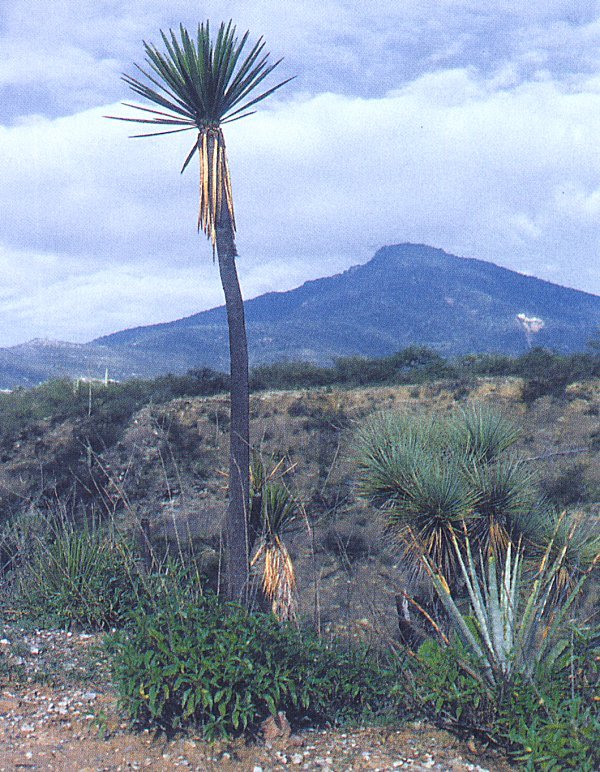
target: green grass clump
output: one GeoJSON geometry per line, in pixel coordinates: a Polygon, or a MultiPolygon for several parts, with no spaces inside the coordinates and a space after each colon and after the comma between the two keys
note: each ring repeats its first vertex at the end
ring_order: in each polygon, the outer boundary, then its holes
{"type": "Polygon", "coordinates": [[[53,524],[43,535],[33,535],[26,554],[16,555],[12,580],[9,584],[9,596],[13,605],[32,619],[43,625],[65,627],[77,626],[88,629],[105,629],[122,624],[132,605],[136,603],[139,597],[138,574],[132,552],[128,545],[109,530],[90,526],[77,528],[67,520],[53,524]]]}
{"type": "Polygon", "coordinates": [[[196,603],[174,602],[166,597],[151,611],[138,609],[132,612],[127,629],[113,636],[108,644],[112,653],[115,675],[123,706],[136,725],[171,730],[187,726],[200,729],[207,738],[221,737],[256,729],[265,718],[283,710],[291,724],[304,720],[334,723],[375,715],[392,706],[389,697],[396,677],[390,667],[377,664],[364,650],[336,648],[290,625],[280,625],[274,617],[263,614],[251,614],[236,605],[220,603],[208,596],[196,603]]]}

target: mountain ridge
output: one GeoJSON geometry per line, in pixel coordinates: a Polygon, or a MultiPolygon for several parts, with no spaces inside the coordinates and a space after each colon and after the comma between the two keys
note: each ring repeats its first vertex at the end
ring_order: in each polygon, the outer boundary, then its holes
{"type": "MultiPolygon", "coordinates": [[[[411,345],[427,345],[445,356],[490,352],[518,355],[534,344],[564,352],[582,350],[600,325],[600,297],[523,274],[474,258],[460,257],[426,245],[406,243],[381,247],[370,261],[329,277],[309,280],[293,290],[266,293],[245,302],[251,364],[282,360],[305,359],[325,365],[338,357],[352,355],[383,356],[411,345]],[[544,321],[539,332],[526,334],[517,318],[518,314],[544,321]]],[[[0,350],[0,388],[6,385],[5,368],[31,373],[27,383],[39,375],[104,375],[106,367],[114,378],[146,377],[204,366],[228,370],[228,333],[224,306],[219,306],[174,321],[125,329],[83,344],[66,344],[43,341],[0,350]]]]}

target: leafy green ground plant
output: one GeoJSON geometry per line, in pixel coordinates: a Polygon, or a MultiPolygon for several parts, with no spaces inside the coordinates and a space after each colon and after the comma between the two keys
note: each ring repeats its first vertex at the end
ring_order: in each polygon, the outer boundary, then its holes
{"type": "Polygon", "coordinates": [[[126,630],[113,636],[108,643],[114,663],[114,670],[123,706],[136,725],[171,730],[187,726],[198,728],[209,738],[229,735],[257,728],[262,720],[283,710],[292,723],[303,720],[339,722],[360,716],[375,715],[391,706],[390,695],[396,677],[391,667],[376,662],[360,650],[343,650],[325,644],[292,626],[280,624],[272,615],[252,614],[233,604],[222,604],[206,596],[201,603],[156,603],[153,613],[137,610],[132,612],[131,623],[126,630]]]}

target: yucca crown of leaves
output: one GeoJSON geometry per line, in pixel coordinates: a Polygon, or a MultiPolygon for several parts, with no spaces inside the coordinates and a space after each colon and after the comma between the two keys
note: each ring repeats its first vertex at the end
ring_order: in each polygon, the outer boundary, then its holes
{"type": "Polygon", "coordinates": [[[221,126],[252,114],[251,108],[291,80],[287,79],[257,95],[252,94],[282,60],[268,64],[269,53],[264,51],[265,43],[261,36],[246,56],[242,56],[249,37],[248,31],[238,40],[233,22],[221,23],[215,41],[211,40],[209,22],[199,24],[196,39],[192,38],[184,26],[180,25],[179,36],[171,29],[168,35],[161,31],[165,52],[144,41],[147,69],[135,65],[149,83],[125,74],[122,78],[135,93],[162,109],[155,109],[129,103],[124,104],[144,114],[137,117],[110,117],[129,122],[154,125],[161,129],[135,135],[139,137],[155,136],[197,129],[200,134],[183,163],[182,173],[197,151],[200,158],[200,209],[198,223],[215,247],[217,225],[221,216],[223,201],[234,230],[235,224],[230,178],[221,126]]]}

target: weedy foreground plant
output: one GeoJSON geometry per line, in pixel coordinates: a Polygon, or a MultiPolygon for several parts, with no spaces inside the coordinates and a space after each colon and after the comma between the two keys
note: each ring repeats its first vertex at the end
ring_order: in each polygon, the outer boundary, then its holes
{"type": "Polygon", "coordinates": [[[43,626],[92,630],[106,630],[127,625],[132,608],[151,610],[166,597],[174,597],[183,602],[192,602],[203,596],[202,580],[196,562],[181,550],[178,555],[154,562],[152,570],[148,571],[133,539],[119,529],[114,520],[77,523],[68,517],[62,509],[45,513],[34,510],[11,520],[0,532],[0,550],[6,562],[3,566],[3,581],[0,587],[0,606],[12,615],[43,626]]]}
{"type": "Polygon", "coordinates": [[[279,623],[274,616],[258,613],[251,614],[235,604],[222,604],[210,596],[197,603],[162,603],[150,613],[134,610],[127,631],[112,637],[109,643],[123,706],[137,726],[157,727],[169,731],[187,726],[200,729],[207,738],[224,737],[257,728],[265,718],[282,710],[293,724],[336,723],[358,718],[368,719],[391,710],[394,704],[390,696],[397,676],[391,663],[378,662],[365,650],[329,645],[294,626],[279,623]]]}
{"type": "Polygon", "coordinates": [[[12,552],[5,590],[13,606],[30,617],[46,624],[68,627],[75,625],[93,629],[106,629],[122,623],[140,593],[132,547],[111,528],[92,524],[77,527],[63,516],[44,516],[40,513],[32,513],[29,517],[15,520],[4,531],[2,542],[7,554],[12,552]]]}

